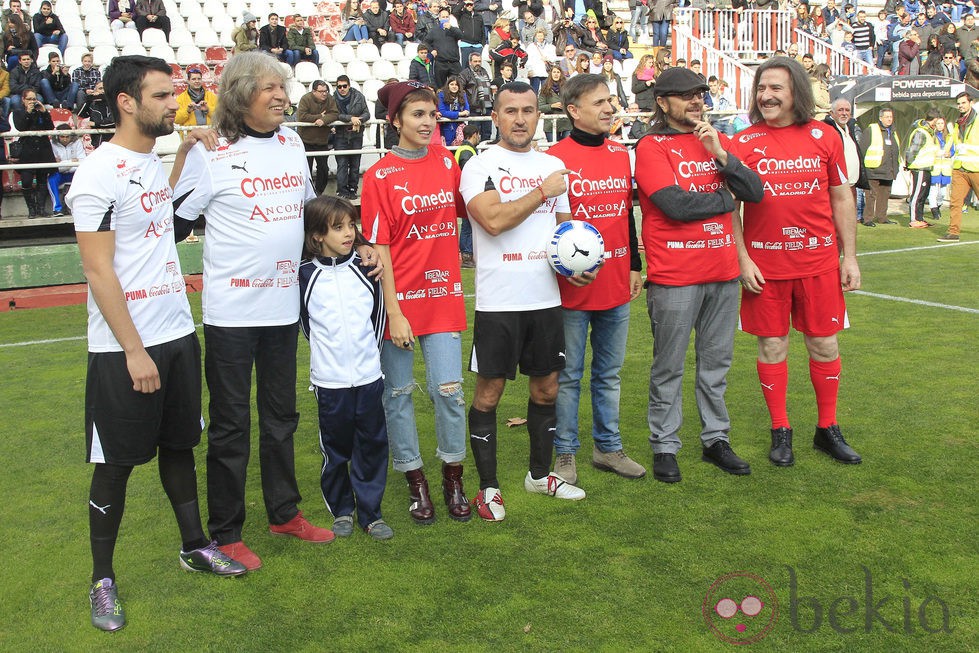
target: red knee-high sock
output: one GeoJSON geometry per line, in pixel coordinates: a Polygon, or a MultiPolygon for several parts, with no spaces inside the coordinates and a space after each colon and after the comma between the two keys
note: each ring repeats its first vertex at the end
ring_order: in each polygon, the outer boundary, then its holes
{"type": "Polygon", "coordinates": [[[757,369],[765,400],[771,416],[772,429],[790,426],[787,414],[787,387],[788,371],[787,360],[779,363],[764,363],[758,360],[757,369]]]}
{"type": "Polygon", "coordinates": [[[809,364],[811,381],[815,392],[818,416],[817,426],[822,429],[837,423],[837,404],[841,366],[840,358],[838,356],[835,360],[828,362],[820,362],[810,358],[809,364]]]}

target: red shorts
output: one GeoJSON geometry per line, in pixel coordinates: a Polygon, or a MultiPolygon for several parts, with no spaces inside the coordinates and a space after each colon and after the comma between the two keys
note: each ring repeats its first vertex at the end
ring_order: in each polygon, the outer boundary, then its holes
{"type": "Polygon", "coordinates": [[[838,270],[832,270],[817,276],[782,280],[767,280],[760,294],[755,294],[747,290],[743,291],[740,312],[742,330],[760,337],[780,337],[788,334],[790,315],[792,326],[798,331],[811,337],[825,337],[833,335],[848,326],[845,302],[838,270]]]}

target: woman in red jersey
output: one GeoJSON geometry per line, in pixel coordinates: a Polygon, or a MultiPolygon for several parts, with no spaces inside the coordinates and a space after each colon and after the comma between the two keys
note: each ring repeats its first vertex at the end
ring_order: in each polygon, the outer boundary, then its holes
{"type": "Polygon", "coordinates": [[[364,175],[361,212],[364,231],[387,265],[382,280],[389,330],[380,355],[385,378],[384,405],[394,469],[405,473],[409,489],[409,513],[416,523],[429,524],[436,518],[424,472],[415,423],[412,391],[417,385],[413,378],[414,345],[417,340],[425,359],[427,393],[435,406],[436,454],[443,462],[443,492],[450,518],[466,522],[472,514],[462,486],[462,461],[466,454],[466,414],[462,387],[461,332],[467,328],[458,251],[457,218],[465,212],[459,190],[460,171],[451,152],[430,142],[437,129],[437,98],[432,90],[414,81],[387,85],[379,91],[379,99],[388,109],[388,119],[399,132],[399,143],[364,175]]]}

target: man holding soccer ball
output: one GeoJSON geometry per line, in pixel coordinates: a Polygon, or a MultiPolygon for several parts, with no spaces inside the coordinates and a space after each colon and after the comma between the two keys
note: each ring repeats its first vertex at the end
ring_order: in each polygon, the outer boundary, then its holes
{"type": "MultiPolygon", "coordinates": [[[[481,487],[472,503],[478,515],[486,521],[502,521],[506,515],[497,474],[496,438],[497,430],[496,409],[508,379],[515,379],[518,362],[522,374],[529,376],[528,429],[530,437],[530,469],[524,481],[525,490],[571,500],[584,499],[585,492],[550,472],[556,416],[555,411],[559,372],[564,366],[564,336],[560,294],[554,273],[547,261],[545,247],[558,221],[570,219],[565,169],[560,160],[531,148],[539,117],[536,94],[526,82],[511,82],[499,88],[491,115],[500,135],[500,142],[469,161],[462,173],[460,189],[472,220],[476,269],[476,306],[471,367],[478,377],[469,416],[470,441],[481,487]]],[[[595,276],[589,273],[573,279],[573,283],[588,284],[595,276]]]]}
{"type": "Polygon", "coordinates": [[[576,286],[562,277],[558,279],[562,302],[567,361],[560,375],[557,402],[557,428],[554,439],[556,458],[553,472],[570,483],[577,483],[576,453],[580,446],[578,434],[578,413],[580,390],[590,327],[592,347],[591,382],[593,467],[629,478],[641,478],[647,470],[625,454],[619,429],[620,371],[625,355],[629,325],[630,301],[638,296],[642,287],[641,264],[632,207],[632,172],[627,148],[607,139],[613,112],[607,81],[600,75],[582,74],[571,78],[563,87],[562,102],[573,126],[570,136],[558,142],[548,153],[561,159],[569,170],[569,197],[572,219],[586,221],[598,229],[604,240],[606,256],[601,275],[588,287],[576,286]]]}
{"type": "Polygon", "coordinates": [[[636,145],[636,176],[643,219],[642,232],[647,262],[647,302],[654,339],[654,357],[650,374],[648,420],[654,459],[654,478],[668,484],[682,480],[676,456],[681,447],[679,434],[682,423],[682,378],[691,332],[696,330],[696,398],[701,420],[702,459],[731,474],[749,475],[751,466],[732,451],[729,440],[730,421],[725,403],[726,375],[732,362],[734,335],[737,324],[739,267],[731,214],[736,201],[760,202],[763,191],[760,178],[727,151],[730,141],[703,119],[703,94],[708,89],[702,78],[686,68],[670,68],[658,77],[654,92],[656,104],[652,132],[641,139],[636,145]]]}

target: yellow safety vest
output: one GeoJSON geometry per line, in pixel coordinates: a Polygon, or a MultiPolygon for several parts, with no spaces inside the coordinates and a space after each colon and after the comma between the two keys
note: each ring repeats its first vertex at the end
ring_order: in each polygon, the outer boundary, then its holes
{"type": "MultiPolygon", "coordinates": [[[[870,145],[865,153],[864,160],[865,167],[873,169],[880,167],[884,156],[884,146],[882,129],[879,123],[874,123],[869,128],[871,132],[871,141],[870,145]]],[[[900,141],[895,131],[892,129],[891,135],[900,150],[900,141]]]]}
{"type": "Polygon", "coordinates": [[[460,162],[461,156],[464,151],[470,151],[473,157],[477,155],[476,149],[469,143],[464,143],[455,150],[454,156],[458,164],[460,162]]]}
{"type": "Polygon", "coordinates": [[[946,137],[944,146],[939,146],[932,172],[932,176],[939,176],[950,177],[952,169],[952,158],[951,153],[953,145],[953,138],[949,133],[946,137]]]}
{"type": "Polygon", "coordinates": [[[958,122],[953,123],[952,134],[957,148],[953,159],[953,169],[961,169],[968,172],[979,172],[979,134],[975,129],[976,120],[974,115],[973,118],[966,126],[964,134],[960,133],[958,122]]]}
{"type": "Polygon", "coordinates": [[[919,150],[912,161],[907,164],[908,169],[921,170],[929,170],[934,166],[936,157],[939,151],[939,148],[937,140],[932,132],[922,126],[918,126],[913,130],[908,142],[910,144],[913,140],[916,132],[922,132],[926,139],[925,145],[919,150]]]}

